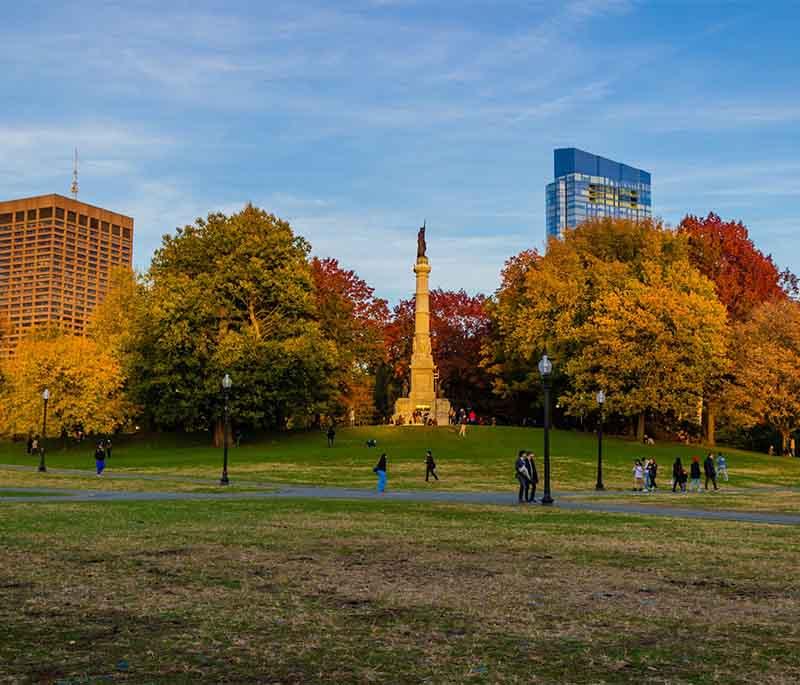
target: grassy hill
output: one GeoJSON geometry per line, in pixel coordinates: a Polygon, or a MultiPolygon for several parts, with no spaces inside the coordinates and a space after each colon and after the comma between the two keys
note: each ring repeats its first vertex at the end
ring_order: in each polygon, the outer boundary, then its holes
{"type": "MultiPolygon", "coordinates": [[[[375,479],[371,470],[382,451],[388,454],[390,487],[398,488],[435,488],[458,490],[496,490],[514,487],[513,465],[518,449],[528,448],[537,453],[539,470],[542,475],[543,430],[517,427],[469,427],[466,438],[459,438],[451,427],[374,427],[339,428],[334,448],[327,448],[324,432],[300,432],[244,438],[241,448],[230,448],[229,469],[232,481],[245,480],[371,487],[375,479]],[[429,485],[424,482],[424,453],[432,448],[442,481],[429,485]],[[368,438],[377,439],[377,448],[366,448],[368,438]]],[[[118,437],[108,469],[216,477],[221,469],[222,450],[211,447],[207,435],[158,434],[118,437]]],[[[649,446],[617,438],[604,438],[604,480],[607,488],[630,488],[632,460],[651,455],[659,461],[662,487],[669,481],[673,459],[678,455],[686,462],[692,455],[705,456],[703,447],[666,443],[649,446]]],[[[554,490],[590,489],[595,485],[597,441],[595,434],[565,431],[551,431],[552,481],[554,490]]],[[[729,462],[732,486],[800,485],[800,461],[723,448],[729,462]]],[[[93,445],[90,441],[65,450],[53,445],[46,455],[50,467],[85,468],[93,467],[93,445]]],[[[35,464],[37,460],[25,454],[24,444],[0,442],[0,463],[35,464]]]]}

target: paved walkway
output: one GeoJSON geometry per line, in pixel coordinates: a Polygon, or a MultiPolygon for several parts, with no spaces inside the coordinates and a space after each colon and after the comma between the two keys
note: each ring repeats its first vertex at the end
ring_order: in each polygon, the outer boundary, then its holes
{"type": "MultiPolygon", "coordinates": [[[[281,485],[269,485],[236,479],[238,485],[267,487],[271,489],[246,492],[195,493],[191,492],[118,492],[78,489],[56,489],[44,487],[0,487],[0,492],[15,493],[8,496],[0,496],[0,504],[21,502],[40,503],[65,502],[224,500],[246,500],[272,498],[308,498],[408,502],[421,502],[517,506],[516,492],[402,491],[390,490],[381,496],[372,489],[360,489],[281,485]]],[[[631,493],[624,491],[608,491],[600,494],[593,491],[553,493],[558,509],[609,513],[791,525],[800,525],[800,515],[778,513],[696,509],[651,505],[602,502],[603,496],[618,496],[631,493]],[[574,501],[592,495],[592,501],[574,501]]],[[[105,477],[112,479],[130,479],[169,482],[188,482],[213,486],[218,483],[207,479],[118,472],[105,477]]],[[[93,477],[94,471],[68,469],[50,469],[55,473],[93,477]]],[[[0,465],[0,468],[24,471],[36,471],[35,467],[0,465]]],[[[533,509],[540,505],[521,505],[533,509]]],[[[731,489],[727,492],[745,492],[731,489]]]]}

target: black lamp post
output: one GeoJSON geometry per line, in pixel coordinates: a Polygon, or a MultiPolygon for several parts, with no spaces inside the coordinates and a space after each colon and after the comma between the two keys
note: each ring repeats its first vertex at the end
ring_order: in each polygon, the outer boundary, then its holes
{"type": "Polygon", "coordinates": [[[600,411],[600,415],[598,427],[598,452],[597,475],[597,481],[595,489],[599,491],[605,490],[602,477],[602,440],[603,418],[603,406],[606,398],[603,390],[601,390],[597,393],[596,398],[600,411]]]}
{"type": "Polygon", "coordinates": [[[223,451],[224,453],[223,468],[220,485],[229,485],[228,470],[228,453],[229,411],[228,398],[229,400],[229,391],[232,385],[232,380],[227,372],[222,380],[222,384],[224,401],[224,414],[223,437],[223,451]]]}
{"type": "Polygon", "coordinates": [[[538,367],[542,380],[542,384],[544,392],[544,491],[541,503],[544,505],[552,505],[553,501],[550,490],[550,464],[549,441],[550,415],[550,377],[552,370],[552,363],[545,353],[539,362],[538,367]]]}
{"type": "Polygon", "coordinates": [[[49,389],[45,388],[42,394],[43,402],[43,412],[42,435],[39,443],[40,461],[38,469],[39,472],[46,472],[45,457],[44,440],[46,436],[47,408],[49,397],[50,396],[49,389]]]}

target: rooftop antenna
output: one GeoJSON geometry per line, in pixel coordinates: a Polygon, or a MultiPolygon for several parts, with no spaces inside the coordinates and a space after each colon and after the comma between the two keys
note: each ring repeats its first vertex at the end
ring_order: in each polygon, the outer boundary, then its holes
{"type": "Polygon", "coordinates": [[[77,200],[78,196],[79,189],[78,178],[78,151],[75,147],[74,152],[73,169],[71,189],[71,193],[74,200],[77,200]]]}

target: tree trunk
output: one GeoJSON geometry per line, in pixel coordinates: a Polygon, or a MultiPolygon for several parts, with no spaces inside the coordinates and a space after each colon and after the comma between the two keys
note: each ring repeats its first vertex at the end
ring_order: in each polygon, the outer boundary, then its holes
{"type": "MultiPolygon", "coordinates": [[[[224,428],[222,419],[218,419],[214,424],[213,431],[213,446],[217,448],[223,448],[224,428]]],[[[232,445],[232,432],[229,425],[228,432],[228,446],[232,445]]]]}
{"type": "Polygon", "coordinates": [[[638,416],[637,422],[636,437],[639,442],[643,442],[645,435],[645,413],[641,412],[638,416]]]}
{"type": "Polygon", "coordinates": [[[780,429],[781,439],[780,456],[783,456],[788,453],[790,438],[790,430],[780,429]]]}
{"type": "Polygon", "coordinates": [[[708,446],[714,447],[716,445],[715,438],[716,408],[715,403],[711,401],[707,401],[705,407],[706,411],[705,416],[705,440],[708,446]]]}

